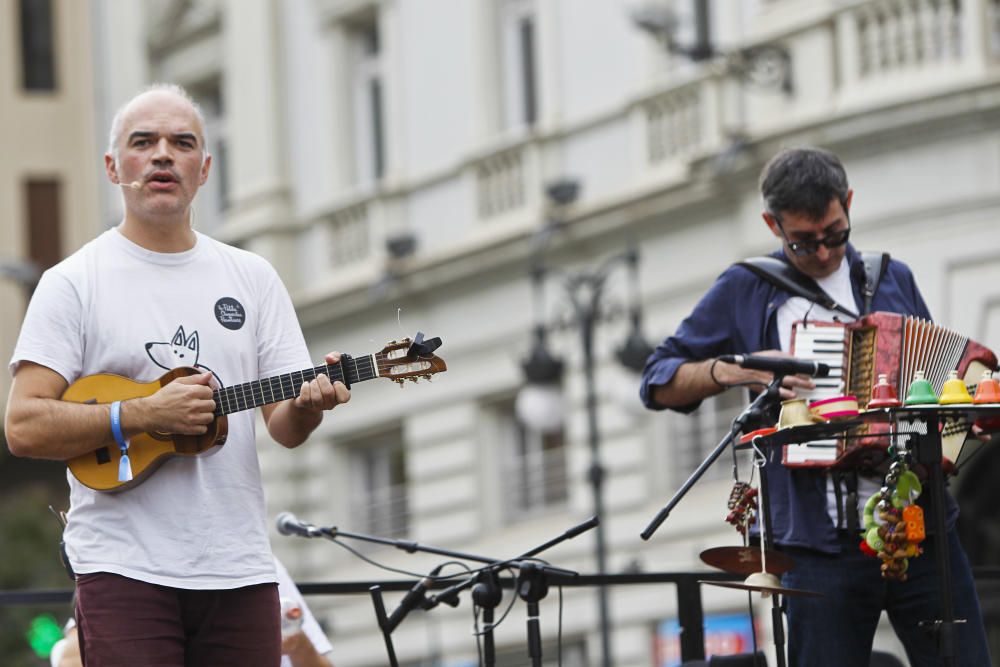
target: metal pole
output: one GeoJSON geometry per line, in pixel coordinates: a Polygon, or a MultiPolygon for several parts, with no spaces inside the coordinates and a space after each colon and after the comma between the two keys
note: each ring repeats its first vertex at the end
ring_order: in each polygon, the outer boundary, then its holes
{"type": "MultiPolygon", "coordinates": [[[[600,461],[599,444],[598,410],[594,374],[594,331],[598,314],[598,305],[604,280],[603,273],[593,275],[583,275],[581,282],[575,286],[587,285],[590,289],[589,303],[581,304],[573,289],[570,293],[580,326],[584,368],[584,381],[586,389],[586,407],[588,427],[588,439],[591,461],[588,477],[592,488],[595,515],[601,520],[595,531],[597,569],[600,574],[607,573],[604,525],[606,521],[604,513],[603,492],[604,470],[600,461]]],[[[602,660],[602,667],[612,667],[607,588],[603,584],[598,586],[598,597],[602,660]]]]}

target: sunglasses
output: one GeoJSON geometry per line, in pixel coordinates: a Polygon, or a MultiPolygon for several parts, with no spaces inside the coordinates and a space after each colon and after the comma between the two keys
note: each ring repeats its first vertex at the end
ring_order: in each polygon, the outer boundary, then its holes
{"type": "Polygon", "coordinates": [[[776,216],[774,216],[781,234],[787,245],[794,255],[799,256],[804,256],[813,254],[817,252],[821,245],[829,249],[840,247],[848,241],[851,229],[848,221],[848,228],[828,234],[822,238],[799,241],[791,241],[784,232],[780,219],[776,216]]]}

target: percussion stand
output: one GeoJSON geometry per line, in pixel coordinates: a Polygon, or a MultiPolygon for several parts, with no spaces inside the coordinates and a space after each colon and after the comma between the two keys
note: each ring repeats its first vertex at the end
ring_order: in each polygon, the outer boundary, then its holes
{"type": "MultiPolygon", "coordinates": [[[[760,507],[766,509],[763,513],[761,532],[761,542],[762,554],[773,547],[769,493],[767,479],[767,466],[762,464],[759,468],[759,479],[760,507]]],[[[778,667],[786,667],[784,627],[780,602],[778,595],[771,595],[771,613],[773,640],[778,667]]],[[[769,460],[773,448],[770,448],[766,455],[769,460]]]]}
{"type": "MultiPolygon", "coordinates": [[[[937,411],[919,410],[915,418],[922,420],[925,427],[922,432],[910,433],[914,446],[915,460],[926,467],[929,473],[931,501],[930,505],[933,516],[933,529],[938,542],[936,550],[936,561],[941,599],[941,619],[924,621],[920,624],[937,636],[939,654],[945,667],[957,665],[954,629],[955,624],[965,621],[955,619],[954,614],[949,547],[945,516],[944,474],[941,463],[943,454],[940,431],[938,427],[940,417],[937,411]]],[[[906,408],[895,410],[896,414],[907,414],[906,408]]]]}
{"type": "MultiPolygon", "coordinates": [[[[784,375],[776,375],[771,382],[734,421],[729,433],[698,467],[669,501],[654,518],[641,534],[642,540],[648,540],[668,516],[672,510],[722,453],[731,445],[737,433],[741,432],[750,421],[767,413],[769,409],[780,404],[780,388],[784,375]]],[[[772,629],[778,667],[785,667],[786,661],[784,650],[784,633],[782,613],[778,596],[772,595],[772,629]]],[[[772,548],[771,512],[767,511],[763,513],[761,548],[767,550],[772,548]]],[[[760,501],[761,507],[769,508],[766,466],[760,466],[760,501]]]]}

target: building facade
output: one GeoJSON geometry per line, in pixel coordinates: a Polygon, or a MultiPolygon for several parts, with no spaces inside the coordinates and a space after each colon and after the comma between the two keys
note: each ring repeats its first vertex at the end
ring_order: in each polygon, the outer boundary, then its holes
{"type": "MultiPolygon", "coordinates": [[[[102,167],[95,110],[92,20],[87,4],[57,0],[3,0],[0,4],[0,140],[7,154],[0,164],[0,206],[4,212],[0,225],[0,309],[6,315],[0,323],[0,351],[9,360],[31,289],[41,270],[47,268],[91,238],[99,228],[98,180],[102,167]]],[[[10,384],[7,372],[0,381],[0,402],[5,405],[10,384]]]]}
{"type": "MultiPolygon", "coordinates": [[[[994,0],[763,0],[711,4],[704,23],[700,3],[549,0],[95,0],[86,19],[93,20],[100,138],[112,110],[149,82],[167,80],[186,86],[205,109],[214,172],[197,203],[197,228],[271,259],[288,285],[315,357],[332,348],[363,355],[419,330],[442,339],[447,372],[401,390],[384,378],[355,386],[351,405],[338,409],[304,447],[288,452],[260,437],[271,513],[287,510],[312,523],[501,559],[513,557],[562,534],[594,511],[588,391],[579,331],[561,276],[579,275],[634,244],[641,250],[637,287],[646,336],[655,341],[673,330],[710,283],[731,262],[770,250],[775,243],[760,221],[756,177],[767,158],[783,145],[822,145],[842,155],[854,186],[853,239],[858,247],[885,249],[911,264],[936,319],[995,349],[1000,348],[1000,227],[1000,5],[994,0]],[[547,328],[546,343],[565,363],[561,386],[565,415],[544,435],[519,423],[516,401],[537,323],[547,328]],[[540,258],[550,270],[540,290],[533,289],[530,268],[540,258]]],[[[608,573],[692,570],[702,549],[739,543],[723,519],[732,482],[729,463],[717,462],[649,542],[638,534],[724,434],[746,397],[733,391],[705,404],[694,417],[644,413],[638,406],[636,377],[621,367],[614,353],[631,330],[627,311],[635,289],[624,266],[609,270],[596,329],[594,373],[608,573]]],[[[607,600],[612,663],[624,667],[669,664],[676,599],[670,585],[613,586],[607,600]]],[[[363,556],[398,570],[389,574],[328,541],[305,542],[275,536],[275,548],[299,581],[374,580],[428,571],[446,559],[340,538],[363,556]]],[[[404,665],[477,665],[472,606],[467,593],[459,607],[413,612],[392,635],[404,665]]],[[[551,590],[541,603],[542,649],[553,665],[560,636],[564,665],[600,665],[599,604],[593,589],[551,590]]],[[[317,598],[312,604],[329,629],[339,667],[384,665],[386,660],[370,599],[364,595],[317,598]]],[[[495,634],[502,665],[525,664],[525,605],[507,590],[498,612],[513,606],[495,634]]],[[[554,565],[587,573],[596,571],[592,530],[539,555],[554,565]]],[[[705,610],[719,618],[742,612],[746,595],[705,586],[705,610]]],[[[115,192],[90,181],[88,193],[102,192],[102,219],[110,225],[121,215],[115,192]]],[[[958,494],[978,508],[988,490],[966,486],[959,477],[958,494]]],[[[971,526],[980,555],[998,548],[971,526]]],[[[762,646],[768,643],[767,606],[761,606],[762,646]]],[[[879,646],[898,653],[892,637],[880,635],[879,646]]]]}

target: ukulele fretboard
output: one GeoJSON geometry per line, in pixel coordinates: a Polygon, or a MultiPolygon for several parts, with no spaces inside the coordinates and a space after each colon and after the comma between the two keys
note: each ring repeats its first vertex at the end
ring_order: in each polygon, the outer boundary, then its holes
{"type": "Polygon", "coordinates": [[[308,369],[288,373],[215,390],[213,397],[216,403],[215,416],[220,416],[294,398],[298,395],[302,384],[313,380],[321,374],[327,375],[331,381],[341,381],[349,386],[356,382],[368,380],[378,377],[375,355],[366,355],[356,358],[345,354],[337,364],[324,364],[308,369]]]}

